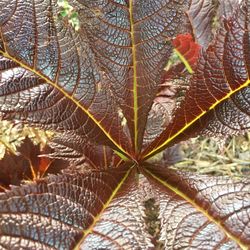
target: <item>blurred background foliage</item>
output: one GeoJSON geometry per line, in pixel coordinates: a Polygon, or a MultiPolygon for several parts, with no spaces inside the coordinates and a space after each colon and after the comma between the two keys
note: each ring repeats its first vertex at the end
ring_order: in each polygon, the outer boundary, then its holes
{"type": "Polygon", "coordinates": [[[41,148],[45,146],[53,135],[53,133],[48,131],[44,131],[39,129],[29,127],[26,125],[19,123],[13,123],[8,121],[2,120],[0,120],[0,160],[4,157],[7,152],[11,153],[15,155],[18,155],[18,149],[21,145],[24,142],[25,138],[29,138],[35,144],[33,145],[37,145],[39,144],[41,148]]]}
{"type": "Polygon", "coordinates": [[[79,19],[78,14],[74,9],[69,3],[67,0],[58,0],[57,3],[57,4],[60,8],[60,12],[59,13],[58,18],[62,18],[68,21],[69,24],[77,31],[78,31],[80,27],[80,23],[79,19]]]}
{"type": "Polygon", "coordinates": [[[182,160],[171,167],[180,170],[198,172],[202,174],[217,175],[225,175],[237,177],[243,177],[250,174],[250,132],[249,132],[239,136],[228,137],[225,141],[213,138],[201,137],[193,138],[185,142],[181,143],[180,152],[182,156],[182,160]]]}
{"type": "Polygon", "coordinates": [[[20,123],[13,123],[8,121],[0,120],[0,192],[9,189],[10,185],[19,185],[22,183],[36,180],[45,176],[49,173],[57,174],[61,170],[67,166],[66,162],[62,160],[58,160],[50,159],[47,155],[54,151],[48,146],[48,142],[53,138],[53,133],[48,131],[44,131],[36,128],[32,128],[20,123]]]}
{"type": "MultiPolygon", "coordinates": [[[[186,171],[198,172],[202,174],[238,176],[239,177],[246,175],[250,175],[250,132],[243,135],[235,137],[230,137],[224,141],[212,138],[202,137],[193,138],[180,144],[178,148],[176,147],[173,149],[172,154],[177,154],[176,158],[178,162],[172,165],[171,168],[186,171]]],[[[20,148],[24,149],[28,145],[30,151],[35,151],[30,155],[34,154],[38,155],[43,153],[48,143],[53,137],[53,133],[49,131],[44,131],[40,129],[29,127],[20,123],[13,123],[8,121],[0,120],[0,163],[6,156],[20,156],[20,148]],[[31,146],[32,143],[35,147],[31,146]]]]}

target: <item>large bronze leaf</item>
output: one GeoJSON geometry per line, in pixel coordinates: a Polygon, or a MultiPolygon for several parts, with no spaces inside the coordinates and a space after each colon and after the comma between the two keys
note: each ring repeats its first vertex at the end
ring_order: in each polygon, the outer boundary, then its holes
{"type": "Polygon", "coordinates": [[[148,182],[139,178],[135,168],[114,169],[103,171],[82,172],[71,171],[59,176],[52,176],[48,178],[26,186],[16,187],[0,196],[0,244],[3,249],[129,249],[155,249],[151,242],[144,223],[144,213],[142,205],[144,200],[153,196],[159,203],[160,208],[159,212],[161,235],[160,240],[164,242],[165,249],[199,249],[214,250],[219,248],[224,249],[248,249],[250,245],[250,220],[249,216],[250,208],[250,184],[248,179],[234,180],[224,177],[209,177],[181,172],[173,172],[162,167],[149,165],[144,167],[143,173],[147,176],[148,182]]]}
{"type": "Polygon", "coordinates": [[[140,150],[148,113],[156,93],[163,68],[171,52],[171,45],[165,42],[179,32],[187,0],[171,2],[166,0],[156,1],[149,0],[145,1],[121,1],[117,2],[106,0],[68,1],[78,15],[81,27],[77,32],[68,22],[67,17],[63,18],[59,16],[60,9],[56,1],[17,1],[1,0],[0,5],[0,52],[1,88],[0,96],[1,112],[5,114],[5,118],[24,120],[36,125],[40,125],[61,131],[69,130],[103,144],[107,144],[124,154],[128,158],[140,150]],[[128,130],[131,136],[131,143],[128,130]]]}
{"type": "Polygon", "coordinates": [[[216,134],[226,134],[239,131],[243,131],[250,128],[250,98],[249,100],[250,90],[249,86],[250,60],[249,52],[250,44],[249,35],[250,25],[249,16],[250,5],[249,1],[245,1],[234,15],[234,19],[227,20],[224,25],[217,33],[215,40],[207,49],[202,51],[195,74],[191,80],[189,89],[185,95],[185,99],[175,113],[173,121],[169,124],[164,132],[146,149],[145,154],[147,158],[160,151],[165,147],[178,141],[179,140],[188,138],[199,133],[202,129],[207,127],[207,123],[211,122],[209,130],[216,134]]]}
{"type": "Polygon", "coordinates": [[[144,229],[143,210],[141,204],[142,197],[138,190],[138,180],[134,170],[126,168],[124,170],[95,172],[86,172],[80,173],[75,171],[58,176],[52,176],[47,179],[39,181],[36,183],[16,188],[0,196],[0,225],[0,245],[2,249],[79,249],[149,249],[152,245],[148,236],[144,229]]]}
{"type": "Polygon", "coordinates": [[[159,217],[161,221],[161,235],[160,239],[164,242],[165,249],[204,249],[208,250],[223,249],[249,249],[250,245],[250,183],[248,179],[243,179],[235,180],[225,177],[211,177],[182,172],[177,172],[166,171],[166,168],[162,169],[159,166],[151,167],[146,171],[151,185],[151,190],[154,194],[153,197],[159,201],[160,210],[159,211],[159,217]]]}

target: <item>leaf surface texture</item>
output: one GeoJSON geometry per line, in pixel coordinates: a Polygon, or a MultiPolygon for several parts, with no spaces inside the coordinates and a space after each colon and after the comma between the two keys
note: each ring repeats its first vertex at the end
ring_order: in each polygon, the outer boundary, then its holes
{"type": "Polygon", "coordinates": [[[151,145],[145,152],[146,158],[160,151],[166,146],[177,142],[181,138],[182,140],[198,134],[202,129],[206,128],[208,123],[212,120],[210,124],[210,130],[213,130],[213,134],[228,134],[229,131],[243,131],[249,129],[250,125],[250,121],[249,82],[250,84],[249,75],[250,70],[249,51],[250,44],[249,39],[249,31],[250,27],[249,18],[249,12],[250,6],[248,1],[247,1],[236,11],[234,19],[230,19],[225,23],[224,27],[218,30],[216,38],[212,44],[205,50],[201,52],[196,71],[185,94],[185,99],[177,110],[171,123],[167,126],[165,130],[151,145]]]}
{"type": "Polygon", "coordinates": [[[234,180],[227,177],[211,177],[182,172],[175,172],[167,171],[159,167],[151,167],[149,171],[150,175],[149,180],[153,186],[151,189],[154,193],[154,197],[158,197],[160,208],[159,216],[161,221],[161,240],[165,242],[165,249],[205,249],[209,250],[218,249],[247,249],[250,245],[250,215],[250,186],[248,179],[234,180]]]}
{"type": "Polygon", "coordinates": [[[148,250],[151,245],[149,238],[143,231],[144,227],[143,210],[140,204],[141,197],[138,191],[135,176],[135,172],[126,168],[119,171],[79,172],[73,171],[57,176],[52,176],[47,179],[39,181],[36,183],[13,189],[7,193],[1,195],[0,218],[1,218],[0,239],[0,244],[3,249],[13,249],[22,247],[24,249],[71,249],[75,247],[82,249],[93,249],[97,247],[108,249],[137,249],[141,247],[148,250]]]}

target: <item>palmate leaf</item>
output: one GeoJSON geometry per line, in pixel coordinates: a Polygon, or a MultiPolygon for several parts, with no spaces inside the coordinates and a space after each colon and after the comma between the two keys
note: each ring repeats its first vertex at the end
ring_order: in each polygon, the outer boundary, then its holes
{"type": "MultiPolygon", "coordinates": [[[[63,132],[53,143],[55,148],[54,157],[66,157],[72,164],[60,175],[38,180],[31,184],[14,188],[0,196],[0,248],[7,249],[156,249],[145,225],[143,202],[152,195],[158,200],[161,237],[166,249],[246,249],[250,247],[249,180],[231,180],[225,177],[215,178],[170,171],[166,166],[170,157],[165,153],[159,167],[145,163],[147,159],[172,144],[205,130],[220,134],[227,133],[232,130],[225,129],[229,119],[235,132],[249,128],[249,34],[249,1],[245,0],[243,6],[236,11],[233,20],[229,18],[217,32],[216,38],[208,48],[204,47],[184,101],[176,111],[172,120],[174,103],[165,106],[171,114],[158,121],[164,131],[151,145],[142,145],[144,133],[150,110],[161,82],[163,69],[171,53],[170,42],[184,26],[184,12],[188,6],[196,13],[194,1],[144,0],[100,0],[68,1],[80,21],[79,32],[73,28],[66,15],[57,16],[61,9],[55,0],[46,1],[14,1],[0,0],[0,114],[9,119],[18,119],[63,132]],[[142,146],[148,146],[144,152],[140,153],[142,146]],[[79,170],[88,164],[88,170],[79,170]],[[215,125],[208,127],[208,121],[215,125]],[[77,166],[71,162],[83,164],[77,166]],[[139,175],[146,175],[147,180],[139,175]],[[117,163],[118,154],[121,158],[117,163]]],[[[229,9],[226,4],[220,12],[229,17],[229,9]]],[[[146,130],[149,142],[154,137],[146,130]]]]}
{"type": "Polygon", "coordinates": [[[83,172],[81,173],[73,171],[60,176],[51,176],[46,180],[42,180],[30,185],[19,188],[14,188],[7,193],[1,196],[0,215],[1,226],[0,229],[0,246],[4,249],[71,249],[75,248],[86,249],[148,249],[153,246],[144,230],[144,225],[142,203],[142,197],[138,190],[138,181],[134,170],[125,167],[123,170],[113,171],[83,172]]]}
{"type": "Polygon", "coordinates": [[[167,146],[200,133],[202,129],[207,127],[209,122],[209,129],[214,134],[224,135],[234,133],[235,134],[250,128],[250,105],[249,96],[250,92],[249,83],[250,63],[249,50],[250,46],[249,33],[250,28],[249,15],[250,3],[246,0],[237,10],[234,14],[234,19],[227,20],[222,28],[218,30],[215,40],[207,49],[202,51],[200,56],[195,74],[191,80],[189,89],[185,95],[185,99],[177,110],[171,123],[167,126],[165,130],[144,152],[145,158],[148,158],[160,151],[167,146]]]}
{"type": "Polygon", "coordinates": [[[180,172],[172,172],[158,166],[152,167],[145,171],[151,184],[151,191],[159,202],[160,206],[160,211],[159,216],[161,220],[161,238],[165,243],[165,249],[204,249],[208,250],[217,249],[249,249],[250,245],[250,184],[249,179],[234,180],[226,177],[212,177],[202,176],[195,174],[180,172]]]}
{"type": "Polygon", "coordinates": [[[0,245],[4,249],[64,249],[155,249],[146,230],[144,220],[143,201],[152,195],[159,201],[160,209],[159,215],[161,222],[161,239],[164,243],[166,249],[204,249],[208,250],[219,249],[247,249],[250,245],[249,236],[250,222],[249,213],[250,205],[249,180],[232,180],[228,178],[204,177],[186,173],[166,171],[158,166],[146,166],[143,171],[147,177],[148,181],[138,178],[137,170],[124,166],[123,169],[115,170],[80,172],[72,171],[59,176],[53,176],[30,185],[16,188],[0,196],[0,245]]]}
{"type": "Polygon", "coordinates": [[[0,23],[0,56],[1,84],[0,100],[1,110],[6,118],[24,120],[36,125],[42,125],[47,128],[62,131],[68,130],[102,144],[107,144],[124,154],[128,158],[133,158],[134,152],[140,151],[148,113],[158,87],[157,85],[161,77],[161,72],[171,52],[171,46],[165,41],[177,34],[186,6],[186,0],[175,2],[162,0],[156,4],[152,0],[142,1],[122,1],[118,3],[106,0],[69,1],[74,11],[78,13],[81,27],[77,33],[65,19],[57,17],[60,10],[55,1],[21,1],[21,2],[2,0],[0,4],[1,8],[0,23]],[[126,120],[125,128],[121,125],[120,108],[126,120]],[[132,139],[132,143],[127,132],[126,124],[132,139]]]}

